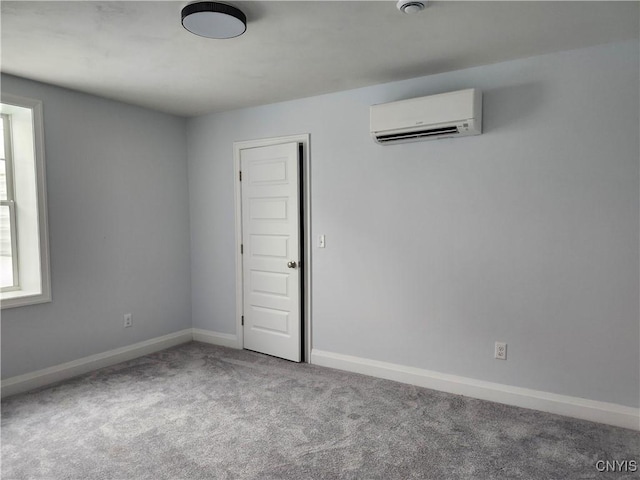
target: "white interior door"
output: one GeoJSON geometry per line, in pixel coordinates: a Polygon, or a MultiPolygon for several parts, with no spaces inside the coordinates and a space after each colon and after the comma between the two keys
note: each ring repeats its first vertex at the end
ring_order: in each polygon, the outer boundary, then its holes
{"type": "Polygon", "coordinates": [[[242,258],[243,282],[244,348],[298,362],[301,361],[301,278],[300,217],[299,146],[297,142],[245,149],[240,150],[243,254],[242,258]]]}

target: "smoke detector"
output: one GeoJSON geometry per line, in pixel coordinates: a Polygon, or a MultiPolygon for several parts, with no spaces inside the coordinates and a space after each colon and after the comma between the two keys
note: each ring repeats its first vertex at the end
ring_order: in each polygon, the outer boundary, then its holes
{"type": "Polygon", "coordinates": [[[400,0],[397,4],[397,9],[406,14],[413,14],[417,13],[421,11],[426,7],[427,1],[407,0],[400,0]]]}

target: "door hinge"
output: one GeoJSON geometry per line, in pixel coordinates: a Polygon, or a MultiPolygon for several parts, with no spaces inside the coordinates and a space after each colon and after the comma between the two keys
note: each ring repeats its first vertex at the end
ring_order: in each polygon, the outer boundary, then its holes
{"type": "Polygon", "coordinates": [[[243,253],[243,245],[242,243],[240,247],[241,253],[242,255],[243,253]]]}
{"type": "Polygon", "coordinates": [[[239,181],[242,181],[242,173],[243,172],[239,171],[239,181]]]}
{"type": "Polygon", "coordinates": [[[241,316],[241,325],[244,326],[244,316],[241,316]]]}

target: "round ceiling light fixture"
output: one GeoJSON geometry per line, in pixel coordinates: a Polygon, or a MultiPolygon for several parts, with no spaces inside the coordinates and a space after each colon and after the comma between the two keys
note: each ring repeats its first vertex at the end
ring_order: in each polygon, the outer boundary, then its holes
{"type": "Polygon", "coordinates": [[[243,12],[232,6],[216,2],[196,2],[183,7],[181,15],[183,28],[196,35],[209,38],[220,39],[232,38],[242,35],[246,30],[246,17],[243,12]]]}
{"type": "Polygon", "coordinates": [[[427,1],[407,0],[400,0],[397,4],[397,8],[402,12],[408,14],[413,14],[417,13],[421,11],[426,8],[427,1]]]}

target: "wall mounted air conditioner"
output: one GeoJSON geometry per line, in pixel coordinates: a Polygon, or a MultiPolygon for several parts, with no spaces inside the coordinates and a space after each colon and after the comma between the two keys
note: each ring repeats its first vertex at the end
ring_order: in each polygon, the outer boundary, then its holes
{"type": "Polygon", "coordinates": [[[467,89],[458,91],[388,103],[370,106],[370,122],[371,134],[376,142],[383,145],[416,141],[464,136],[481,134],[482,114],[482,92],[476,89],[467,89]]]}

